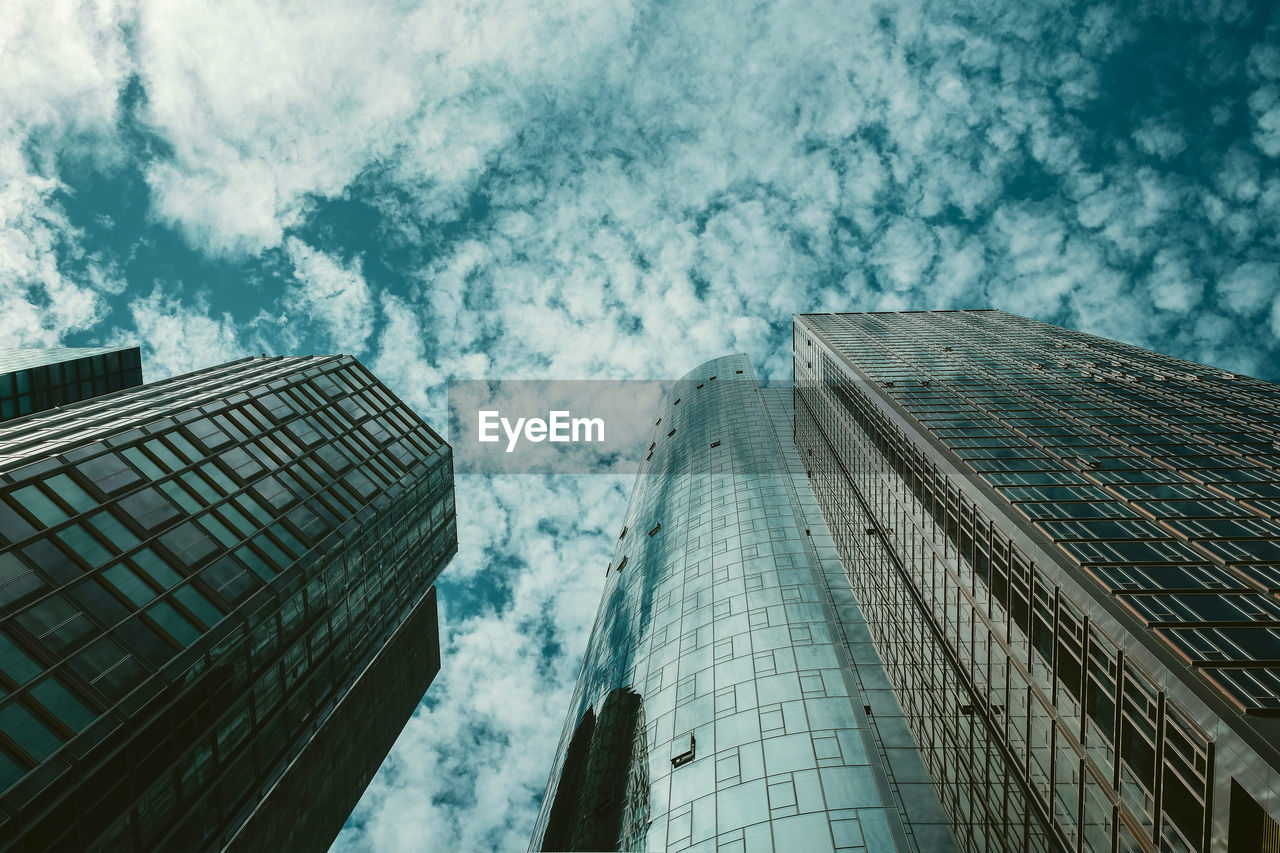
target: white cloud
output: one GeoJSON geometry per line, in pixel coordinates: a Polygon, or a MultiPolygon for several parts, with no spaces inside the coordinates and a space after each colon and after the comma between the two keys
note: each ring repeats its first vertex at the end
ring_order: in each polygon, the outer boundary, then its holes
{"type": "Polygon", "coordinates": [[[545,478],[513,476],[491,479],[461,477],[457,483],[458,516],[462,520],[460,554],[446,576],[476,588],[500,586],[509,591],[509,605],[455,617],[447,583],[441,589],[442,670],[428,693],[432,706],[418,709],[353,815],[356,825],[340,835],[334,850],[519,850],[525,848],[568,708],[573,681],[592,624],[628,485],[613,477],[545,478]],[[547,642],[558,645],[548,657],[547,642]]]}
{"type": "Polygon", "coordinates": [[[1149,120],[1133,133],[1133,138],[1138,147],[1145,152],[1163,159],[1169,159],[1181,153],[1186,147],[1186,140],[1182,130],[1172,123],[1149,120]]]}
{"type": "Polygon", "coordinates": [[[1256,124],[1253,140],[1259,149],[1271,157],[1280,157],[1280,87],[1272,85],[1261,88],[1250,96],[1249,103],[1256,124]]]}
{"type": "Polygon", "coordinates": [[[146,116],[153,129],[171,146],[172,154],[151,164],[148,175],[158,216],[182,229],[197,246],[216,253],[253,254],[280,244],[287,229],[299,223],[317,199],[336,196],[369,165],[386,161],[408,185],[421,186],[434,215],[450,215],[497,146],[509,140],[527,115],[526,89],[549,77],[555,79],[597,41],[625,33],[628,11],[583,1],[549,6],[509,0],[412,8],[389,0],[356,6],[334,0],[313,3],[197,2],[180,4],[143,0],[137,33],[138,67],[148,93],[146,116]]]}
{"type": "Polygon", "coordinates": [[[290,288],[286,296],[286,305],[296,308],[319,324],[338,351],[357,355],[363,352],[374,325],[375,308],[370,289],[363,276],[359,258],[345,265],[328,254],[314,249],[296,238],[288,238],[285,244],[285,250],[294,268],[294,276],[299,284],[290,288]]]}
{"type": "Polygon", "coordinates": [[[891,224],[880,239],[871,259],[880,269],[880,276],[893,289],[900,291],[919,287],[924,280],[924,274],[933,262],[936,240],[924,224],[917,220],[901,220],[891,224]]]}
{"type": "Polygon", "coordinates": [[[153,381],[223,363],[249,355],[251,351],[240,339],[236,324],[228,313],[215,316],[210,312],[205,296],[199,295],[184,301],[180,292],[168,291],[157,284],[148,296],[134,299],[128,305],[134,324],[127,330],[117,328],[111,337],[114,343],[141,345],[145,380],[153,381]]]}
{"type": "Polygon", "coordinates": [[[388,294],[383,294],[380,307],[384,318],[384,328],[379,338],[376,353],[369,367],[388,387],[431,423],[440,424],[445,422],[445,404],[442,372],[427,360],[424,331],[412,306],[401,298],[388,294]]]}
{"type": "Polygon", "coordinates": [[[90,328],[107,314],[100,293],[119,289],[115,271],[83,253],[78,244],[81,236],[70,224],[56,197],[64,188],[53,172],[58,156],[72,152],[110,161],[121,153],[111,134],[117,111],[118,90],[129,71],[129,63],[118,28],[124,13],[110,2],[89,5],[59,0],[8,7],[0,17],[0,306],[0,338],[15,345],[57,345],[66,334],[90,328]]]}
{"type": "Polygon", "coordinates": [[[1224,304],[1233,311],[1240,314],[1254,314],[1280,297],[1280,264],[1257,261],[1249,261],[1239,265],[1219,282],[1217,288],[1224,304]]]}
{"type": "Polygon", "coordinates": [[[1151,299],[1154,305],[1160,309],[1177,313],[1187,313],[1199,303],[1203,290],[1203,283],[1191,269],[1187,261],[1175,252],[1168,250],[1161,250],[1153,260],[1153,268],[1147,280],[1151,299]]]}

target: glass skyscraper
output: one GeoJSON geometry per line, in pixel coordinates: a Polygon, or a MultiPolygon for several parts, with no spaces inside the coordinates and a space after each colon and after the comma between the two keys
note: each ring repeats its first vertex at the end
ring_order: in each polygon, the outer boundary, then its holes
{"type": "Polygon", "coordinates": [[[637,478],[530,848],[534,850],[771,851],[954,850],[945,814],[873,645],[791,440],[791,390],[759,389],[746,355],[711,360],[678,381],[655,416],[647,458],[637,478]]]}
{"type": "Polygon", "coordinates": [[[962,850],[1249,851],[1280,850],[1280,524],[1280,389],[1272,384],[995,311],[799,315],[794,321],[795,441],[861,608],[962,850]]]}
{"type": "Polygon", "coordinates": [[[139,347],[101,347],[96,348],[48,348],[0,349],[0,422],[142,384],[139,347]]]}
{"type": "Polygon", "coordinates": [[[7,849],[326,849],[440,667],[434,580],[457,550],[450,447],[352,357],[336,356],[246,359],[19,418],[0,427],[0,847],[7,849]]]}

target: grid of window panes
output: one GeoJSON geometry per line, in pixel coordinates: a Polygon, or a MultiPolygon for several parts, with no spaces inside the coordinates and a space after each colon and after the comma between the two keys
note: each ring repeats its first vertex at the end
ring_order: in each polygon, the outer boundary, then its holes
{"type": "Polygon", "coordinates": [[[456,548],[450,448],[351,357],[248,359],[25,419],[0,431],[0,743],[0,836],[22,847],[220,847],[251,812],[368,662],[423,596],[456,548]]]}
{"type": "MultiPolygon", "coordinates": [[[[843,535],[845,549],[877,548],[863,541],[868,530],[887,537],[887,557],[901,567],[896,574],[863,558],[863,586],[885,577],[901,579],[942,644],[950,647],[962,682],[967,682],[987,729],[1007,727],[1014,765],[1066,844],[1092,850],[1110,832],[1090,815],[1120,806],[1115,827],[1121,845],[1158,843],[1168,849],[1203,849],[1208,843],[1213,744],[1085,614],[1083,609],[1023,556],[965,496],[965,482],[949,482],[931,461],[931,453],[894,428],[865,388],[867,377],[855,377],[809,342],[819,338],[851,359],[934,435],[954,450],[987,482],[1003,490],[1033,522],[1126,517],[1125,488],[1154,482],[1117,465],[1054,468],[1051,448],[1090,455],[1102,443],[1062,428],[1076,418],[1133,428],[1146,412],[1133,404],[1068,391],[1066,400],[1040,399],[1042,362],[1022,365],[1035,343],[1014,344],[1018,327],[1049,349],[1074,334],[993,312],[805,317],[797,323],[795,366],[809,413],[806,440],[821,460],[819,499],[861,504],[877,520],[864,531],[851,514],[843,535]],[[1015,738],[1011,709],[1030,727],[1015,738]],[[1014,673],[1022,705],[1011,705],[1014,673]]],[[[1112,570],[1145,580],[1149,606],[1163,599],[1208,600],[1225,587],[1256,598],[1243,583],[1209,584],[1211,565],[1148,565],[1131,550],[1113,558],[1112,570]],[[1204,591],[1178,596],[1180,589],[1204,591]]],[[[1265,400],[1253,380],[1237,380],[1254,388],[1248,406],[1265,400]]],[[[1158,436],[1153,423],[1125,435],[1158,436]]],[[[1217,578],[1231,576],[1218,566],[1217,578]]]]}
{"type": "Polygon", "coordinates": [[[565,809],[583,801],[582,789],[612,791],[585,820],[616,820],[621,826],[607,848],[664,851],[696,849],[850,851],[866,849],[951,850],[946,825],[915,827],[905,819],[852,678],[846,640],[817,570],[817,558],[798,514],[798,498],[746,357],[734,356],[710,361],[676,384],[653,426],[648,463],[637,478],[530,849],[563,849],[579,838],[594,838],[565,809]],[[642,698],[639,723],[624,763],[604,762],[597,753],[612,744],[598,733],[621,695],[642,698]],[[606,763],[623,768],[614,780],[600,779],[597,768],[606,763]]]}
{"type": "Polygon", "coordinates": [[[126,348],[0,349],[0,422],[123,389],[135,387],[142,383],[139,347],[126,348]]]}

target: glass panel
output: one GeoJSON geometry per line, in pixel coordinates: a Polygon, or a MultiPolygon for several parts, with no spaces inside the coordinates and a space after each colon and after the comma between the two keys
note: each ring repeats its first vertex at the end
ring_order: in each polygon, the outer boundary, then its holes
{"type": "Polygon", "coordinates": [[[157,593],[148,585],[128,566],[122,564],[118,564],[109,568],[103,573],[105,578],[118,590],[136,605],[145,605],[155,598],[157,593]]]}
{"type": "Polygon", "coordinates": [[[182,646],[190,646],[200,635],[200,631],[195,628],[187,618],[183,616],[166,601],[161,601],[147,610],[149,615],[182,646]]]}
{"type": "Polygon", "coordinates": [[[223,613],[198,591],[188,584],[175,590],[174,597],[190,610],[195,616],[204,622],[206,626],[211,627],[221,620],[223,613]]]}
{"type": "Polygon", "coordinates": [[[45,481],[46,486],[55,494],[79,512],[85,512],[97,506],[99,502],[91,497],[66,474],[58,474],[45,481]]]}
{"type": "Polygon", "coordinates": [[[83,525],[74,524],[57,533],[57,537],[70,551],[78,556],[94,568],[101,566],[111,559],[113,555],[108,549],[89,533],[83,525]]]}
{"type": "Polygon", "coordinates": [[[96,719],[97,715],[55,678],[49,678],[32,687],[30,691],[33,697],[70,729],[75,732],[81,731],[96,719]]]}
{"type": "Polygon", "coordinates": [[[131,559],[153,580],[163,589],[168,589],[182,580],[182,576],[175,571],[172,567],[149,548],[144,548],[132,555],[131,559]]]}
{"type": "Polygon", "coordinates": [[[0,729],[38,762],[42,762],[55,752],[62,744],[62,740],[24,706],[15,700],[0,709],[0,729]]]}
{"type": "Polygon", "coordinates": [[[0,632],[0,671],[11,678],[16,684],[21,685],[42,671],[41,667],[36,663],[6,635],[0,632]]]}
{"type": "Polygon", "coordinates": [[[121,552],[127,551],[139,543],[139,539],[121,521],[108,511],[104,511],[91,516],[88,520],[99,532],[121,552]]]}
{"type": "Polygon", "coordinates": [[[13,492],[12,496],[17,503],[33,515],[45,526],[54,526],[70,516],[58,506],[46,494],[33,484],[13,492]]]}

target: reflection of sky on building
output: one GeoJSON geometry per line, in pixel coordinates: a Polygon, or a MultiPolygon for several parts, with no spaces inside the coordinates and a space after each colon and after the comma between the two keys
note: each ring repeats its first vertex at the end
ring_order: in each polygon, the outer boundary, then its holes
{"type": "Polygon", "coordinates": [[[803,315],[796,320],[797,437],[866,615],[922,743],[962,846],[972,850],[1082,845],[1086,849],[1266,849],[1280,813],[1277,742],[1280,674],[1276,664],[1276,500],[1280,493],[1275,447],[1280,419],[1276,385],[997,311],[803,315]]]}
{"type": "Polygon", "coordinates": [[[884,712],[884,726],[906,733],[873,649],[863,626],[802,471],[793,480],[795,455],[790,440],[790,390],[760,392],[745,355],[708,361],[676,384],[650,424],[652,452],[636,481],[531,847],[568,847],[591,834],[591,821],[618,825],[611,846],[616,849],[641,836],[647,850],[678,850],[704,843],[749,850],[833,850],[857,847],[945,850],[951,842],[926,778],[910,811],[922,819],[913,824],[897,794],[895,767],[920,767],[909,737],[896,743],[891,764],[875,717],[884,712]],[[591,776],[603,744],[598,729],[623,688],[642,696],[643,727],[629,742],[632,771],[609,780],[591,776]],[[591,817],[582,812],[583,778],[618,792],[591,817]],[[630,788],[647,775],[648,809],[635,808],[630,788]],[[579,804],[578,826],[567,829],[565,799],[579,804]]]}

